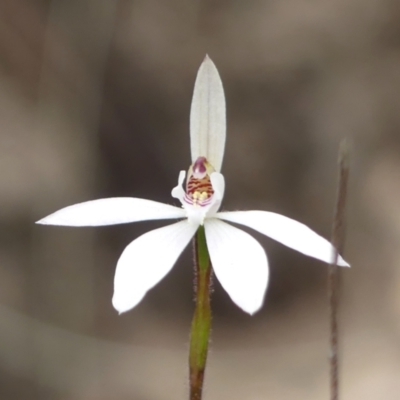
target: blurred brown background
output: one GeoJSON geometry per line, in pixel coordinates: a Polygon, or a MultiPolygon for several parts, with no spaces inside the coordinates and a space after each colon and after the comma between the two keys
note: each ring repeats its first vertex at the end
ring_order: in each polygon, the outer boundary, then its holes
{"type": "MultiPolygon", "coordinates": [[[[34,226],[34,221],[64,206],[91,199],[110,196],[134,196],[174,203],[169,193],[176,184],[179,170],[189,167],[189,110],[195,75],[206,52],[214,59],[225,85],[228,111],[228,137],[223,170],[227,181],[224,209],[264,209],[278,212],[306,223],[329,238],[337,181],[337,153],[339,140],[347,135],[353,142],[346,254],[353,268],[342,272],[343,292],[341,311],[342,400],[400,399],[400,27],[400,9],[397,0],[270,1],[206,0],[0,0],[0,399],[48,400],[174,400],[187,398],[187,357],[189,330],[193,308],[191,255],[188,249],[173,270],[134,310],[119,317],[111,305],[112,283],[116,262],[124,247],[137,236],[164,223],[157,222],[91,229],[34,226]]],[[[255,234],[268,252],[272,275],[264,308],[252,318],[240,311],[215,281],[213,341],[206,378],[205,399],[255,400],[328,399],[328,319],[326,293],[327,266],[255,234]]]]}

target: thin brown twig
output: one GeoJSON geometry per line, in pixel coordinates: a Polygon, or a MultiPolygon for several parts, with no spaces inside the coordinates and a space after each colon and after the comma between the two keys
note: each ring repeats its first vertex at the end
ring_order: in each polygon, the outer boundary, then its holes
{"type": "Polygon", "coordinates": [[[330,321],[330,400],[339,400],[339,363],[338,318],[339,294],[339,268],[337,264],[339,258],[339,254],[343,254],[345,231],[345,211],[349,172],[349,143],[347,139],[343,139],[340,144],[338,163],[339,163],[339,179],[336,205],[334,215],[331,241],[335,249],[332,256],[332,263],[329,267],[328,280],[329,313],[330,321]]]}

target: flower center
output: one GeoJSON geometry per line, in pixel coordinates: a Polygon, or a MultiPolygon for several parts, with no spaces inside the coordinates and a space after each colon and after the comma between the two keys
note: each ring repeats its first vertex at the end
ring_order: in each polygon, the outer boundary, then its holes
{"type": "Polygon", "coordinates": [[[186,186],[185,201],[191,205],[204,206],[208,205],[211,203],[214,192],[211,182],[210,178],[210,174],[214,172],[214,168],[209,164],[205,157],[199,157],[193,165],[189,168],[187,181],[186,186]]]}
{"type": "Polygon", "coordinates": [[[171,195],[175,198],[179,199],[183,207],[186,211],[186,215],[190,223],[201,225],[204,223],[204,219],[211,217],[216,214],[221,204],[223,197],[225,185],[223,175],[218,172],[210,165],[205,157],[199,157],[189,169],[187,175],[184,170],[179,172],[178,185],[172,190],[171,195]],[[184,189],[183,185],[186,176],[186,188],[184,189]]]}

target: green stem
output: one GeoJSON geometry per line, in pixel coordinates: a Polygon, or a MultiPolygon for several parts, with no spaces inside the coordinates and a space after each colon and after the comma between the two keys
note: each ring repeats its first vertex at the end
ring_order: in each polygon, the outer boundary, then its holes
{"type": "Polygon", "coordinates": [[[201,400],[208,349],[209,340],[211,328],[211,311],[210,302],[211,280],[211,264],[206,242],[204,227],[202,225],[198,231],[194,240],[195,258],[195,292],[196,306],[192,324],[190,344],[189,364],[190,372],[190,400],[201,400]]]}

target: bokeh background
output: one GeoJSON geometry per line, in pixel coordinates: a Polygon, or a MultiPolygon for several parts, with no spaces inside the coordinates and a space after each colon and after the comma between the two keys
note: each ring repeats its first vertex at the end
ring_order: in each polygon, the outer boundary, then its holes
{"type": "MultiPolygon", "coordinates": [[[[188,398],[187,361],[189,330],[193,308],[191,253],[189,248],[169,275],[132,311],[119,317],[111,305],[113,274],[120,253],[133,238],[164,223],[155,222],[93,229],[36,226],[34,221],[64,206],[91,199],[110,196],[136,196],[176,204],[170,196],[180,170],[189,167],[189,110],[195,75],[206,52],[214,59],[223,80],[227,97],[228,135],[223,171],[227,181],[224,209],[263,209],[278,212],[303,222],[329,238],[337,184],[337,154],[340,138],[349,137],[353,142],[345,256],[353,266],[342,273],[341,324],[341,391],[343,400],[399,400],[400,384],[400,9],[396,0],[253,0],[243,1],[231,0],[0,0],[0,398],[43,400],[172,400],[188,398]]],[[[255,234],[267,250],[272,272],[264,308],[252,318],[239,310],[215,281],[212,347],[206,377],[205,399],[257,400],[328,399],[328,351],[327,266],[255,234]]]]}

